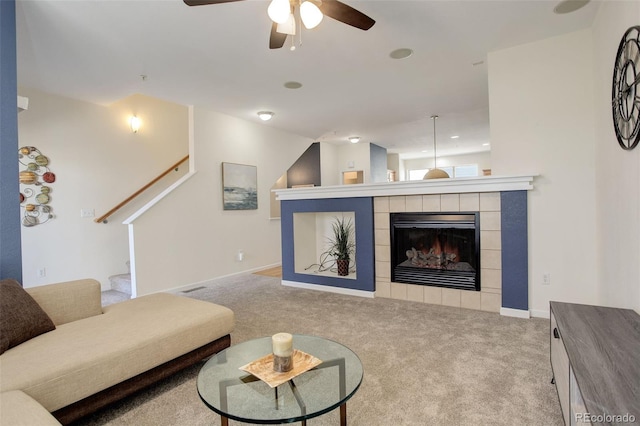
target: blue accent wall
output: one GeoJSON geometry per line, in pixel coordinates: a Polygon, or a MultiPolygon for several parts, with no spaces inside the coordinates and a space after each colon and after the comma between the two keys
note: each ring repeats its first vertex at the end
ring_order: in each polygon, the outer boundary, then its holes
{"type": "Polygon", "coordinates": [[[371,182],[374,183],[387,182],[387,149],[374,144],[370,144],[370,153],[371,175],[371,182]]]}
{"type": "Polygon", "coordinates": [[[527,210],[527,191],[512,191],[508,192],[501,192],[501,215],[502,271],[502,307],[520,310],[528,310],[528,259],[527,210]]]}
{"type": "Polygon", "coordinates": [[[373,199],[369,197],[360,197],[358,198],[323,199],[299,200],[289,200],[281,202],[282,265],[283,280],[328,286],[338,287],[371,292],[375,291],[374,231],[373,218],[373,199]],[[333,212],[341,212],[355,212],[356,254],[356,279],[335,277],[295,273],[295,267],[294,233],[293,218],[294,213],[333,212]]]}
{"type": "Polygon", "coordinates": [[[18,175],[19,171],[17,158],[18,142],[17,115],[17,85],[15,0],[0,0],[0,152],[0,279],[9,278],[14,278],[21,282],[22,276],[21,239],[18,175]]]}

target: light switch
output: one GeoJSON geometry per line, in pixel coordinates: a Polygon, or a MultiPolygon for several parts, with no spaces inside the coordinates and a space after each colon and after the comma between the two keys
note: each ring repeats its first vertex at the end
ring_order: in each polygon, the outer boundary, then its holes
{"type": "Polygon", "coordinates": [[[81,209],[81,213],[80,214],[81,218],[93,218],[95,215],[94,209],[81,209]]]}

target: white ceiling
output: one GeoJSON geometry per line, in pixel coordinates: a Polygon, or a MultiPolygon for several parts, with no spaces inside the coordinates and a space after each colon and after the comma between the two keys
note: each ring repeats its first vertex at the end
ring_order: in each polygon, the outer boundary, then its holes
{"type": "Polygon", "coordinates": [[[429,116],[438,113],[437,134],[439,156],[488,150],[489,128],[487,53],[492,51],[590,27],[599,3],[595,0],[574,13],[562,15],[552,13],[557,1],[537,0],[464,1],[348,0],[343,1],[376,20],[376,24],[366,32],[327,18],[315,30],[302,30],[302,45],[290,52],[288,40],[283,49],[269,50],[268,42],[271,23],[266,14],[268,0],[252,0],[188,8],[181,0],[17,0],[18,84],[100,104],[108,104],[136,92],[186,105],[200,106],[259,123],[258,110],[272,110],[276,115],[266,125],[320,141],[347,143],[348,136],[357,135],[405,157],[433,147],[433,126],[429,116]],[[399,60],[390,59],[389,53],[396,48],[413,48],[413,56],[399,60]],[[304,86],[294,91],[283,86],[286,81],[298,81],[304,86]]]}

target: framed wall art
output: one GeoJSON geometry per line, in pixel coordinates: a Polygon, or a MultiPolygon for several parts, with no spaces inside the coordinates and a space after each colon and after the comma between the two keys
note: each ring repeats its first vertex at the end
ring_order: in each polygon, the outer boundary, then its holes
{"type": "Polygon", "coordinates": [[[257,167],[255,166],[222,162],[222,169],[223,197],[223,210],[254,210],[258,208],[257,191],[257,167]]]}

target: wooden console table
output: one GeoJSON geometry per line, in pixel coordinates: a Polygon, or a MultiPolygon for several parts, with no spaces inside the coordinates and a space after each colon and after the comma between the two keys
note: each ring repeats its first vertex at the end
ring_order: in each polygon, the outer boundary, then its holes
{"type": "Polygon", "coordinates": [[[564,419],[566,425],[592,424],[597,425],[638,424],[640,420],[640,316],[634,310],[555,302],[550,302],[551,315],[550,320],[551,365],[564,419]]]}

